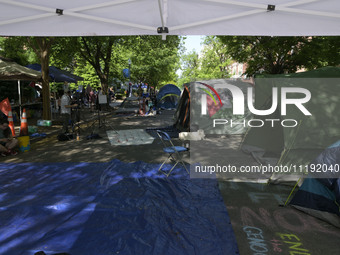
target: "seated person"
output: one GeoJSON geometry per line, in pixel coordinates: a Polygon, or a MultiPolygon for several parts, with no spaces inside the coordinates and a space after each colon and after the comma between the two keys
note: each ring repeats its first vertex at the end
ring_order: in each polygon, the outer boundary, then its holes
{"type": "Polygon", "coordinates": [[[0,150],[1,156],[17,155],[18,153],[13,149],[16,148],[18,145],[18,140],[12,137],[12,134],[11,129],[10,129],[8,120],[4,119],[0,119],[0,150]]]}

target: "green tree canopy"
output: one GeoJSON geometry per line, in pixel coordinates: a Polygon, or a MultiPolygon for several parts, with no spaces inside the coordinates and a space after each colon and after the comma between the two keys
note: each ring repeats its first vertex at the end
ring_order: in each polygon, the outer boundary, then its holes
{"type": "Polygon", "coordinates": [[[204,46],[200,53],[193,51],[182,55],[181,60],[181,76],[179,80],[179,84],[181,84],[198,80],[203,80],[225,78],[230,77],[230,74],[228,72],[228,67],[230,64],[230,58],[228,54],[228,49],[220,40],[213,36],[207,36],[201,44],[204,46]]]}
{"type": "Polygon", "coordinates": [[[203,49],[201,53],[200,62],[200,67],[199,78],[204,79],[215,79],[226,78],[230,77],[228,71],[228,67],[231,63],[230,58],[228,54],[228,47],[215,37],[213,36],[207,36],[204,40],[203,45],[203,49]]]}
{"type": "Polygon", "coordinates": [[[131,75],[136,82],[145,82],[152,86],[156,87],[158,85],[177,79],[176,71],[179,67],[180,57],[179,53],[182,46],[181,39],[177,36],[167,36],[166,40],[162,40],[161,36],[138,36],[134,37],[130,37],[131,43],[131,53],[130,58],[132,62],[131,69],[131,75]]]}
{"type": "Polygon", "coordinates": [[[38,57],[37,57],[32,48],[28,46],[28,42],[26,37],[0,37],[0,55],[7,58],[11,59],[17,63],[25,66],[30,63],[37,62],[39,61],[38,57]]]}
{"type": "Polygon", "coordinates": [[[199,76],[199,65],[200,65],[198,52],[194,51],[181,55],[181,74],[180,78],[178,82],[181,87],[184,83],[195,81],[196,81],[199,76]]]}
{"type": "Polygon", "coordinates": [[[272,74],[289,73],[293,73],[302,68],[306,68],[311,69],[327,65],[335,65],[339,64],[339,37],[279,37],[257,36],[218,36],[222,43],[227,46],[230,57],[235,61],[248,64],[246,75],[252,75],[261,72],[272,74]]]}

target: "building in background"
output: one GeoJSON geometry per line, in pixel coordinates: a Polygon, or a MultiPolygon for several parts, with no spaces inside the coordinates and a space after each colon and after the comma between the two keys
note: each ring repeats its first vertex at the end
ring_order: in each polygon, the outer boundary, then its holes
{"type": "Polygon", "coordinates": [[[246,63],[242,63],[234,62],[228,67],[231,78],[244,78],[247,77],[243,74],[245,73],[247,68],[247,64],[246,63]]]}

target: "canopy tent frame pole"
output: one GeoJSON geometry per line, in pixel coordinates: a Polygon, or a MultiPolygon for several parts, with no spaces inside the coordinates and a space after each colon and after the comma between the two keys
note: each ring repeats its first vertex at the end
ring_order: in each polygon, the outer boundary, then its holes
{"type": "Polygon", "coordinates": [[[77,13],[70,11],[64,11],[64,14],[67,15],[81,18],[91,20],[118,25],[121,25],[129,27],[137,28],[154,32],[155,30],[155,28],[151,26],[142,25],[133,23],[127,22],[111,19],[104,18],[92,16],[90,15],[77,13]]]}
{"type": "Polygon", "coordinates": [[[18,88],[19,102],[19,110],[20,114],[19,119],[21,119],[22,113],[22,107],[21,92],[21,83],[19,79],[18,81],[18,88]]]}
{"type": "MultiPolygon", "coordinates": [[[[53,106],[51,104],[51,87],[49,90],[50,105],[50,110],[51,114],[50,117],[51,115],[51,120],[53,120],[53,106]]],[[[55,87],[55,81],[54,79],[53,84],[55,87]]]]}
{"type": "Polygon", "coordinates": [[[32,16],[19,18],[8,20],[7,20],[0,22],[0,26],[3,25],[7,25],[16,23],[20,23],[32,20],[36,20],[38,19],[50,17],[54,16],[54,14],[48,13],[46,14],[34,15],[32,16]]]}
{"type": "MultiPolygon", "coordinates": [[[[203,21],[196,22],[180,25],[172,27],[172,31],[177,30],[208,24],[234,19],[265,12],[269,12],[267,9],[268,5],[259,4],[255,4],[243,2],[239,2],[227,0],[201,0],[204,1],[209,2],[222,3],[228,5],[235,5],[244,7],[248,7],[257,8],[254,10],[247,11],[232,15],[224,16],[216,18],[203,21]]],[[[302,1],[297,1],[285,4],[280,5],[275,7],[275,10],[279,11],[302,14],[318,16],[322,16],[334,18],[340,18],[340,14],[328,12],[315,11],[289,8],[289,7],[293,7],[299,5],[318,1],[320,0],[300,0],[302,1]]]]}
{"type": "MultiPolygon", "coordinates": [[[[84,19],[92,20],[101,22],[114,24],[117,25],[121,25],[129,27],[137,28],[145,30],[155,31],[155,28],[151,26],[142,25],[128,22],[120,21],[112,19],[97,17],[90,15],[86,14],[76,13],[78,11],[82,11],[95,8],[100,8],[120,4],[136,1],[137,0],[120,0],[122,1],[117,1],[101,4],[81,7],[79,8],[75,8],[67,10],[63,10],[62,15],[67,15],[84,19]]],[[[12,5],[34,9],[48,12],[48,13],[26,17],[15,19],[0,22],[0,25],[5,25],[9,24],[22,22],[37,19],[44,18],[56,15],[56,9],[49,8],[35,5],[6,0],[0,0],[0,2],[12,5]]]]}
{"type": "MultiPolygon", "coordinates": [[[[167,0],[163,0],[158,0],[159,9],[161,21],[162,26],[162,30],[165,31],[165,29],[167,21],[168,15],[167,0]],[[163,2],[163,9],[162,6],[161,1],[163,2]]],[[[166,40],[166,34],[164,33],[162,33],[162,40],[166,40]]]]}
{"type": "Polygon", "coordinates": [[[40,6],[33,4],[26,3],[10,0],[0,0],[0,2],[7,4],[21,7],[34,9],[49,12],[54,12],[55,14],[55,9],[50,8],[42,6],[40,6]]]}
{"type": "MultiPolygon", "coordinates": [[[[328,12],[316,11],[306,10],[300,9],[293,9],[288,7],[293,7],[299,5],[311,3],[316,2],[320,2],[320,0],[299,0],[301,1],[297,1],[284,4],[275,6],[275,10],[277,11],[281,11],[295,13],[312,15],[319,16],[331,17],[336,18],[340,18],[340,14],[328,12]]],[[[267,9],[267,5],[261,4],[256,4],[252,3],[242,2],[227,0],[204,0],[202,1],[220,3],[246,7],[250,7],[265,10],[263,9],[267,9]]]]}
{"type": "Polygon", "coordinates": [[[289,195],[286,200],[283,206],[286,207],[294,191],[299,183],[301,179],[301,177],[300,177],[295,184],[289,195]]]}
{"type": "Polygon", "coordinates": [[[111,6],[123,4],[132,2],[136,2],[138,0],[119,0],[115,1],[106,2],[98,4],[84,6],[76,8],[72,8],[71,11],[76,12],[84,11],[89,10],[100,8],[110,7],[111,6]]]}
{"type": "Polygon", "coordinates": [[[22,7],[27,8],[34,9],[42,11],[49,12],[42,14],[29,16],[27,17],[23,17],[15,19],[7,20],[0,22],[0,25],[5,25],[10,24],[23,22],[27,21],[32,20],[49,17],[56,15],[55,13],[55,9],[45,7],[31,4],[19,2],[8,0],[0,0],[1,3],[4,3],[9,5],[22,7]]]}
{"type": "Polygon", "coordinates": [[[280,11],[286,11],[284,12],[294,13],[310,15],[317,16],[321,16],[333,18],[340,18],[340,14],[328,12],[317,11],[305,10],[301,10],[284,7],[277,6],[279,7],[275,8],[280,11]]]}
{"type": "MultiPolygon", "coordinates": [[[[260,9],[267,9],[268,5],[266,4],[257,4],[253,3],[236,1],[228,0],[200,0],[206,2],[211,2],[224,4],[229,5],[233,5],[245,7],[250,7],[260,9]]],[[[300,0],[298,1],[291,2],[284,4],[280,5],[280,6],[285,7],[290,7],[298,5],[306,4],[321,1],[319,0],[300,0]]],[[[279,6],[277,6],[276,5],[275,10],[279,7],[279,6]]]]}
{"type": "MultiPolygon", "coordinates": [[[[143,26],[143,25],[126,22],[110,19],[97,17],[89,15],[71,12],[64,12],[64,14],[68,14],[67,15],[85,19],[103,22],[105,23],[109,23],[117,25],[121,25],[145,30],[154,32],[156,28],[149,26],[143,26]]],[[[15,23],[26,22],[26,21],[38,19],[43,18],[50,17],[55,15],[55,13],[49,13],[45,14],[37,15],[32,16],[15,19],[0,22],[0,26],[2,25],[6,25],[15,23]]]]}
{"type": "MultiPolygon", "coordinates": [[[[117,5],[126,3],[130,2],[134,2],[138,0],[121,0],[119,1],[112,1],[99,4],[90,5],[74,8],[70,9],[70,11],[72,11],[76,12],[89,10],[97,8],[102,8],[117,5]]],[[[44,11],[55,14],[56,13],[56,9],[42,6],[31,4],[20,2],[15,1],[11,0],[0,0],[0,2],[11,5],[28,8],[38,10],[44,11]]]]}

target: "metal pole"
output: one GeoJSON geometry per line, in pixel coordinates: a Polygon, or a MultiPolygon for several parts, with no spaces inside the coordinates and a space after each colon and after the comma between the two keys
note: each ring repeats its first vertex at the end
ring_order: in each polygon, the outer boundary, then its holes
{"type": "Polygon", "coordinates": [[[19,118],[21,119],[22,113],[22,108],[21,93],[21,89],[20,80],[18,80],[18,87],[19,101],[19,108],[20,114],[19,118]]]}
{"type": "Polygon", "coordinates": [[[132,91],[131,76],[131,59],[128,60],[129,68],[129,93],[128,97],[131,97],[132,95],[132,91]]]}

